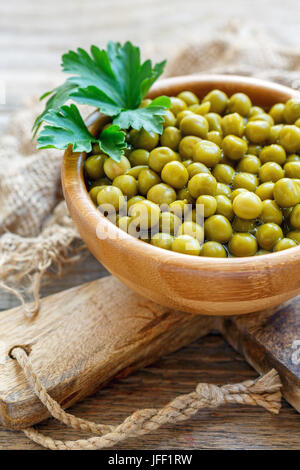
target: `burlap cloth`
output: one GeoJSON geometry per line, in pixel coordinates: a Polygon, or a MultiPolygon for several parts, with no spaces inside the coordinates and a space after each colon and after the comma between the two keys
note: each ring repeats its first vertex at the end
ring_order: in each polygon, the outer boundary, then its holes
{"type": "MultiPolygon", "coordinates": [[[[31,290],[37,300],[41,277],[45,274],[49,275],[49,268],[59,274],[63,266],[80,258],[85,248],[71,220],[61,194],[60,179],[62,152],[53,150],[36,150],[35,142],[31,140],[31,127],[42,106],[36,98],[27,101],[22,109],[13,115],[5,135],[0,137],[0,282],[3,288],[8,286],[22,301],[24,288],[31,290]]],[[[233,23],[206,42],[201,41],[191,43],[172,57],[172,51],[166,73],[167,76],[204,72],[213,72],[235,74],[245,74],[272,80],[300,89],[300,54],[292,50],[282,49],[272,44],[271,40],[260,31],[254,31],[244,26],[240,28],[233,23]]],[[[36,311],[39,304],[35,303],[27,313],[36,311]]]]}

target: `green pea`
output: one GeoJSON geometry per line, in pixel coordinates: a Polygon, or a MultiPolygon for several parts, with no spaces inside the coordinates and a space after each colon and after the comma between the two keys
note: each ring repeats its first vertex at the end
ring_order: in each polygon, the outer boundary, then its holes
{"type": "Polygon", "coordinates": [[[279,136],[279,142],[282,147],[288,152],[291,153],[295,153],[299,151],[300,149],[300,128],[294,125],[285,125],[281,130],[279,136]]]}
{"type": "Polygon", "coordinates": [[[240,173],[236,173],[233,180],[233,187],[234,189],[243,188],[248,190],[249,191],[255,191],[258,185],[258,179],[256,175],[249,173],[242,172],[240,173]]]}
{"type": "Polygon", "coordinates": [[[199,99],[198,98],[193,92],[189,91],[183,91],[177,95],[177,99],[178,98],[184,101],[187,105],[188,106],[194,105],[199,103],[199,99]]]}
{"type": "Polygon", "coordinates": [[[163,116],[164,120],[163,125],[165,127],[171,126],[175,126],[176,122],[176,118],[174,114],[173,114],[171,110],[167,109],[166,111],[165,109],[165,115],[163,116]]]}
{"type": "Polygon", "coordinates": [[[174,240],[174,238],[172,235],[165,233],[155,233],[151,239],[151,245],[156,246],[156,247],[165,249],[170,250],[172,249],[172,244],[174,240]]]}
{"type": "Polygon", "coordinates": [[[233,135],[228,135],[223,139],[222,146],[224,153],[224,155],[228,157],[233,160],[238,160],[243,157],[246,153],[248,148],[247,142],[243,139],[233,135]]]}
{"type": "Polygon", "coordinates": [[[259,157],[261,161],[263,164],[269,162],[274,162],[280,165],[283,165],[286,160],[286,153],[283,147],[279,145],[273,144],[263,148],[261,152],[259,157]]]}
{"type": "Polygon", "coordinates": [[[217,186],[217,182],[214,177],[210,174],[204,173],[198,173],[190,179],[188,185],[188,189],[192,197],[196,199],[201,195],[215,195],[217,186]]]}
{"type": "Polygon", "coordinates": [[[220,160],[221,156],[221,149],[217,145],[212,142],[205,140],[203,140],[196,144],[193,150],[193,157],[194,161],[199,162],[204,164],[210,168],[214,167],[220,160]]]}
{"type": "Polygon", "coordinates": [[[206,195],[202,195],[197,198],[196,204],[200,206],[201,205],[203,206],[204,216],[205,218],[209,217],[214,214],[215,214],[217,207],[217,201],[215,197],[214,196],[206,195]]]}
{"type": "Polygon", "coordinates": [[[256,226],[255,220],[247,220],[236,216],[233,221],[232,226],[232,227],[235,232],[249,232],[249,233],[254,231],[256,226]]]}
{"type": "Polygon", "coordinates": [[[228,247],[230,252],[233,256],[240,257],[254,256],[258,249],[256,238],[252,234],[246,233],[235,233],[232,237],[229,243],[228,247]]]}
{"type": "Polygon", "coordinates": [[[188,235],[181,235],[177,237],[173,240],[172,247],[172,251],[174,251],[179,253],[191,255],[195,256],[199,256],[201,248],[198,240],[188,235]]]}
{"type": "Polygon", "coordinates": [[[276,243],[273,248],[273,252],[283,251],[284,250],[298,246],[297,245],[297,244],[294,240],[287,238],[283,238],[276,243]]]}
{"type": "Polygon", "coordinates": [[[258,186],[255,192],[256,195],[259,196],[262,201],[268,199],[274,199],[274,194],[273,194],[275,183],[273,182],[265,182],[258,186]]]}
{"type": "Polygon", "coordinates": [[[222,133],[222,119],[220,115],[216,113],[212,113],[212,112],[205,115],[205,119],[206,119],[209,125],[209,131],[217,131],[221,133],[222,133]]]}
{"type": "Polygon", "coordinates": [[[240,137],[242,137],[245,129],[245,125],[244,120],[238,113],[234,113],[226,115],[222,118],[221,125],[224,136],[229,135],[234,135],[240,137]]]}
{"type": "Polygon", "coordinates": [[[111,212],[118,211],[125,205],[125,200],[121,190],[117,187],[111,186],[105,186],[98,192],[97,197],[97,204],[106,212],[111,212]]]}
{"type": "Polygon", "coordinates": [[[189,174],[187,170],[183,164],[177,161],[173,161],[167,163],[163,168],[161,173],[161,177],[163,181],[171,186],[176,189],[180,189],[184,187],[188,183],[189,174]]]}
{"type": "Polygon", "coordinates": [[[177,191],[177,199],[180,200],[187,200],[188,203],[191,204],[195,201],[194,200],[189,191],[187,187],[186,187],[177,191]]]}
{"type": "Polygon", "coordinates": [[[158,143],[159,139],[159,135],[157,133],[151,132],[147,132],[144,128],[137,132],[134,128],[130,133],[130,143],[137,149],[144,149],[148,151],[150,151],[156,147],[158,143]]]}
{"type": "Polygon", "coordinates": [[[283,178],[284,176],[284,171],[280,165],[274,162],[268,162],[264,164],[263,164],[261,168],[260,167],[259,176],[260,180],[262,183],[271,181],[272,182],[276,183],[275,182],[283,178]]]}
{"type": "Polygon", "coordinates": [[[105,175],[111,180],[112,180],[118,176],[124,174],[127,170],[131,168],[131,166],[129,161],[123,154],[119,162],[117,162],[111,158],[107,158],[104,162],[103,168],[104,170],[105,175]]]}
{"type": "Polygon", "coordinates": [[[202,140],[198,137],[194,136],[186,136],[184,137],[183,137],[179,144],[179,153],[183,160],[184,159],[192,159],[193,157],[193,150],[196,144],[202,140]]]}
{"type": "Polygon", "coordinates": [[[200,115],[193,114],[185,117],[181,120],[180,125],[180,129],[183,135],[191,135],[199,137],[205,139],[207,136],[209,128],[208,123],[204,117],[200,115]]]}
{"type": "Polygon", "coordinates": [[[178,114],[178,113],[188,108],[186,102],[181,99],[177,97],[170,97],[171,104],[170,109],[170,110],[176,117],[178,114]]]}
{"type": "Polygon", "coordinates": [[[203,99],[204,104],[207,100],[210,104],[210,111],[215,113],[222,114],[226,109],[229,101],[227,95],[222,91],[215,89],[208,93],[203,99]]]}
{"type": "Polygon", "coordinates": [[[284,169],[285,175],[287,178],[295,178],[299,179],[300,177],[300,161],[290,161],[284,165],[284,169]]]}
{"type": "Polygon", "coordinates": [[[100,155],[93,155],[88,157],[85,161],[85,170],[89,177],[93,179],[103,178],[104,174],[104,168],[103,170],[105,160],[107,159],[107,156],[103,154],[98,154],[100,155]]]}
{"type": "Polygon", "coordinates": [[[138,190],[138,185],[136,180],[133,176],[127,175],[121,175],[119,176],[118,176],[114,179],[112,184],[120,189],[124,195],[130,198],[136,195],[138,190]]]}
{"type": "Polygon", "coordinates": [[[178,155],[171,148],[167,147],[157,147],[150,152],[149,157],[149,165],[151,169],[158,173],[160,173],[165,164],[171,161],[179,160],[178,159],[178,155]]]}
{"type": "Polygon", "coordinates": [[[287,208],[294,206],[300,202],[300,188],[298,184],[294,181],[290,179],[286,178],[282,178],[275,183],[274,188],[274,198],[277,203],[280,207],[287,208]]]}
{"type": "Polygon", "coordinates": [[[300,229],[300,204],[297,204],[293,209],[290,217],[290,221],[292,226],[296,229],[300,229]]]}
{"type": "Polygon", "coordinates": [[[97,198],[98,192],[105,186],[103,185],[99,186],[94,186],[94,187],[90,189],[89,193],[90,197],[95,204],[97,204],[97,198]]]}
{"type": "Polygon", "coordinates": [[[269,113],[272,117],[275,123],[276,124],[283,123],[284,121],[284,113],[285,105],[282,103],[278,103],[274,105],[273,105],[269,113]]]}
{"type": "Polygon", "coordinates": [[[163,183],[160,183],[155,185],[150,188],[147,194],[147,199],[159,205],[159,206],[163,204],[169,205],[176,200],[176,192],[172,187],[168,185],[163,183]]]}
{"type": "Polygon", "coordinates": [[[161,182],[160,178],[157,173],[152,170],[148,169],[144,169],[139,173],[138,180],[138,187],[139,193],[140,193],[145,196],[151,187],[161,182]]]}
{"type": "Polygon", "coordinates": [[[290,232],[287,235],[287,237],[293,240],[298,244],[300,244],[300,230],[294,230],[290,232]]]}
{"type": "Polygon", "coordinates": [[[300,118],[300,99],[298,98],[294,98],[287,101],[284,107],[283,115],[285,120],[288,124],[294,124],[296,120],[300,118]]]}
{"type": "Polygon", "coordinates": [[[217,186],[216,191],[216,196],[219,195],[223,195],[229,197],[230,197],[232,192],[230,186],[226,184],[217,182],[217,186]]]}
{"type": "Polygon", "coordinates": [[[278,124],[280,125],[271,126],[270,130],[270,134],[268,139],[268,143],[271,144],[277,144],[279,140],[279,137],[281,130],[284,126],[283,124],[278,124]]]}
{"type": "Polygon", "coordinates": [[[143,200],[131,206],[129,213],[132,219],[133,228],[138,227],[142,230],[147,230],[158,225],[159,221],[160,214],[160,210],[159,206],[151,201],[147,200],[143,200]]]}
{"type": "Polygon", "coordinates": [[[231,201],[227,196],[221,195],[216,195],[215,198],[217,203],[216,214],[222,215],[226,217],[229,221],[230,220],[232,219],[234,214],[233,211],[233,206],[231,201]]]}
{"type": "Polygon", "coordinates": [[[262,201],[260,199],[256,194],[246,191],[248,192],[242,192],[235,197],[233,201],[233,210],[236,215],[241,218],[249,220],[259,217],[262,211],[263,207],[262,201]]]}
{"type": "Polygon", "coordinates": [[[202,246],[200,255],[205,257],[209,257],[226,258],[227,254],[225,249],[221,243],[216,242],[212,241],[207,241],[209,242],[205,242],[202,246]]]}
{"type": "Polygon", "coordinates": [[[188,221],[183,223],[182,224],[179,228],[177,234],[177,236],[184,235],[188,235],[192,237],[197,239],[200,243],[202,243],[204,239],[204,229],[198,224],[192,221],[188,221]]]}
{"type": "Polygon", "coordinates": [[[230,185],[232,182],[235,175],[235,171],[231,166],[224,164],[217,164],[214,169],[213,171],[213,175],[216,179],[218,182],[230,185]]]}
{"type": "Polygon", "coordinates": [[[242,93],[235,93],[230,97],[228,107],[228,111],[232,113],[237,112],[235,113],[239,113],[242,116],[246,116],[249,114],[252,104],[250,99],[246,94],[242,93]]]}
{"type": "Polygon", "coordinates": [[[211,107],[211,103],[207,101],[201,104],[196,104],[190,105],[188,109],[194,113],[197,114],[204,116],[205,115],[210,112],[211,107]]]}
{"type": "Polygon", "coordinates": [[[221,215],[213,215],[205,220],[204,226],[205,234],[205,238],[208,240],[215,241],[221,243],[225,243],[229,241],[232,235],[232,228],[230,223],[228,219],[221,215]]]}
{"type": "Polygon", "coordinates": [[[260,218],[262,222],[267,223],[271,222],[276,224],[280,226],[283,220],[283,215],[281,210],[277,203],[273,200],[267,199],[262,202],[262,211],[260,215],[260,218]]]}
{"type": "Polygon", "coordinates": [[[246,126],[245,130],[245,134],[248,139],[253,143],[259,144],[264,142],[268,140],[270,135],[270,132],[271,128],[269,123],[265,121],[261,120],[258,120],[254,121],[249,121],[246,126]]]}
{"type": "Polygon", "coordinates": [[[191,178],[197,174],[200,173],[204,173],[211,174],[210,170],[207,167],[207,166],[200,162],[194,162],[187,166],[187,170],[189,175],[189,178],[191,178]]]}
{"type": "Polygon", "coordinates": [[[129,225],[132,219],[128,216],[122,216],[124,217],[119,217],[117,220],[117,226],[122,230],[128,233],[129,227],[129,225]]]}
{"type": "Polygon", "coordinates": [[[149,156],[149,152],[147,150],[141,149],[136,149],[129,154],[128,158],[130,162],[131,166],[148,165],[149,156]]]}
{"type": "Polygon", "coordinates": [[[221,148],[222,144],[222,142],[223,138],[221,133],[217,131],[209,131],[207,136],[207,140],[214,143],[221,148]]]}
{"type": "Polygon", "coordinates": [[[268,250],[272,250],[275,244],[282,238],[283,238],[283,233],[281,228],[279,225],[272,223],[267,223],[258,227],[256,233],[256,237],[260,247],[263,249],[268,250]]]}
{"type": "Polygon", "coordinates": [[[181,139],[181,133],[179,129],[175,127],[170,126],[165,128],[162,135],[161,136],[160,141],[162,146],[168,147],[172,149],[173,150],[177,150],[181,139]]]}
{"type": "Polygon", "coordinates": [[[245,155],[239,162],[237,168],[238,172],[244,172],[254,174],[258,174],[261,164],[260,160],[257,156],[253,155],[245,155]]]}
{"type": "Polygon", "coordinates": [[[181,225],[181,221],[179,217],[173,213],[171,212],[161,212],[159,218],[159,228],[160,232],[172,234],[170,235],[176,235],[177,232],[180,225],[181,225]]]}

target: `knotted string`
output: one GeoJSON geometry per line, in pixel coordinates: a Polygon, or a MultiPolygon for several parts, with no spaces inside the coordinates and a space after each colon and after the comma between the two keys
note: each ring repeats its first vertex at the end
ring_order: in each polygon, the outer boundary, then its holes
{"type": "Polygon", "coordinates": [[[31,427],[23,430],[26,436],[36,443],[53,450],[93,450],[111,447],[130,437],[146,434],[154,431],[166,424],[174,424],[185,420],[195,414],[202,408],[215,408],[227,403],[256,406],[260,406],[275,414],[279,413],[281,402],[281,383],[277,372],[273,369],[263,376],[255,380],[248,380],[241,383],[218,386],[213,384],[199,383],[194,392],[176,397],[173,401],[169,402],[163,409],[150,408],[136,411],[124,420],[120,425],[114,426],[99,424],[76,417],[64,411],[58,403],[50,396],[34,371],[29,357],[26,351],[20,347],[14,347],[10,353],[11,357],[15,358],[22,369],[28,382],[33,390],[52,416],[69,427],[91,433],[96,435],[90,438],[71,441],[56,440],[43,434],[31,427]]]}

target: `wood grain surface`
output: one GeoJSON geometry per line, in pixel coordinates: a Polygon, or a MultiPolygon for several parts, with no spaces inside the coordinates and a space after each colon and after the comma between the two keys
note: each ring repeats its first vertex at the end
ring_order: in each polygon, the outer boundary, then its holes
{"type": "Polygon", "coordinates": [[[213,318],[196,315],[187,315],[156,304],[138,295],[112,276],[109,276],[56,294],[43,299],[38,316],[33,319],[25,319],[22,307],[3,312],[0,319],[0,421],[6,428],[21,429],[37,423],[49,416],[41,402],[32,391],[26,380],[22,371],[11,357],[9,352],[17,345],[22,346],[30,356],[35,371],[51,396],[66,408],[79,401],[116,377],[131,374],[134,370],[151,363],[163,355],[176,350],[209,333],[214,329],[213,318]]]}
{"type": "MultiPolygon", "coordinates": [[[[128,377],[115,380],[106,387],[69,409],[73,414],[99,422],[117,424],[138,407],[162,406],[180,393],[189,393],[200,380],[220,384],[240,381],[257,376],[257,372],[250,368],[242,357],[218,335],[211,335],[161,359],[152,365],[135,372],[128,377]]],[[[236,449],[300,449],[300,423],[299,414],[283,400],[283,406],[279,416],[274,416],[257,408],[230,406],[214,410],[204,410],[189,421],[177,426],[166,426],[157,433],[137,439],[131,439],[116,447],[116,449],[236,449]]],[[[83,278],[86,282],[107,274],[93,257],[89,256],[85,261],[76,266],[73,270],[43,289],[44,296],[81,283],[83,278]]],[[[32,443],[20,432],[7,430],[0,426],[0,449],[40,449],[37,445],[32,443]]],[[[48,419],[38,427],[45,433],[60,439],[79,439],[83,434],[67,429],[52,419],[48,419]]],[[[14,307],[17,303],[13,297],[4,294],[0,296],[2,309],[14,307]]]]}
{"type": "MultiPolygon", "coordinates": [[[[104,1],[90,0],[40,1],[37,8],[37,0],[12,0],[0,3],[0,57],[1,63],[0,78],[6,83],[6,104],[0,104],[0,132],[4,129],[10,114],[19,107],[23,98],[32,95],[38,95],[54,82],[61,80],[58,67],[61,53],[78,45],[86,47],[92,42],[102,45],[109,39],[124,40],[128,38],[137,42],[156,59],[177,53],[177,48],[193,38],[206,37],[229,20],[239,19],[242,23],[246,21],[264,28],[270,33],[274,41],[294,46],[299,44],[298,24],[300,6],[298,0],[286,0],[283,7],[282,0],[251,0],[227,2],[225,10],[223,0],[213,0],[206,2],[173,0],[172,6],[159,0],[143,0],[143,4],[137,0],[114,0],[104,1]]],[[[219,383],[237,382],[258,375],[220,336],[209,336],[177,352],[169,355],[149,367],[141,370],[126,378],[114,382],[69,410],[78,416],[101,422],[116,424],[137,408],[137,402],[140,407],[161,406],[180,393],[189,393],[198,380],[219,383]]],[[[214,410],[205,410],[189,421],[178,426],[169,426],[152,435],[126,441],[117,449],[300,449],[300,416],[284,401],[279,416],[273,416],[257,408],[229,406],[214,410]]],[[[98,278],[107,273],[91,255],[86,261],[76,266],[73,271],[43,288],[43,296],[98,278]]],[[[20,432],[8,431],[0,426],[0,449],[41,449],[30,441],[20,432]]],[[[63,439],[78,439],[82,434],[67,429],[51,419],[42,424],[40,428],[44,433],[63,439]]],[[[0,296],[0,311],[17,305],[15,298],[1,291],[0,296]]]]}
{"type": "Polygon", "coordinates": [[[293,344],[300,339],[300,297],[276,308],[243,317],[210,317],[179,312],[150,301],[132,291],[111,275],[46,297],[42,301],[38,317],[26,320],[22,306],[5,311],[0,318],[0,421],[6,428],[21,429],[39,423],[49,415],[28,384],[23,373],[11,356],[11,352],[15,346],[23,347],[30,356],[34,370],[52,397],[66,408],[71,406],[110,382],[114,378],[127,376],[135,370],[152,363],[163,355],[174,351],[216,330],[221,331],[231,344],[242,353],[248,362],[263,374],[274,368],[279,372],[283,386],[282,391],[287,400],[300,412],[300,366],[294,359],[293,344]]]}
{"type": "MultiPolygon", "coordinates": [[[[207,381],[214,383],[238,382],[249,378],[253,378],[257,375],[231,347],[218,336],[208,336],[178,352],[165,357],[151,366],[136,372],[132,375],[114,382],[69,410],[76,416],[107,424],[118,424],[137,408],[158,407],[162,406],[179,394],[190,393],[198,381],[207,381]]],[[[147,436],[131,439],[117,446],[112,450],[128,449],[300,449],[300,431],[299,416],[285,401],[279,416],[274,416],[258,408],[242,406],[225,406],[215,410],[203,410],[190,420],[175,426],[166,426],[157,432],[147,436]]],[[[40,449],[40,447],[32,443],[20,431],[7,431],[0,427],[0,449],[40,449]]],[[[59,439],[79,439],[84,434],[70,430],[52,419],[46,421],[38,427],[43,433],[59,439]]]]}

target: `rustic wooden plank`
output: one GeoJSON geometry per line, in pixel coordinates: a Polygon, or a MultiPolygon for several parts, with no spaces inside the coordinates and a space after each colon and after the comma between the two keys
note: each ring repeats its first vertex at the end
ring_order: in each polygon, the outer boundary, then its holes
{"type": "Polygon", "coordinates": [[[300,353],[296,357],[297,350],[300,351],[300,295],[298,297],[276,308],[252,314],[244,317],[233,317],[220,319],[219,329],[234,348],[238,350],[253,367],[260,373],[264,373],[274,367],[280,375],[283,385],[283,392],[287,400],[300,412],[300,353]]]}
{"type": "Polygon", "coordinates": [[[70,406],[93,392],[100,386],[105,384],[117,375],[126,375],[137,368],[152,362],[162,355],[175,350],[208,333],[213,329],[214,321],[208,317],[180,313],[153,303],[141,297],[110,276],[43,298],[38,316],[32,320],[25,319],[23,309],[19,307],[1,313],[0,320],[0,420],[6,427],[20,429],[40,421],[49,415],[27,384],[23,373],[17,364],[8,354],[15,345],[21,345],[29,352],[34,369],[52,396],[66,407],[70,406]]]}
{"type": "Polygon", "coordinates": [[[7,427],[16,429],[39,422],[47,416],[46,411],[27,385],[22,372],[9,356],[9,352],[14,345],[22,345],[28,351],[36,371],[51,394],[66,407],[70,406],[104,385],[116,376],[131,373],[134,369],[150,363],[162,355],[174,350],[218,328],[236,349],[260,372],[266,372],[273,367],[279,372],[284,386],[283,391],[287,399],[296,409],[300,410],[299,392],[300,388],[300,366],[292,360],[292,346],[300,332],[300,297],[281,307],[244,317],[216,318],[186,314],[152,303],[128,289],[113,277],[106,277],[48,297],[43,299],[38,318],[26,321],[21,307],[3,312],[0,319],[0,420],[7,427]]]}
{"type": "MultiPolygon", "coordinates": [[[[177,395],[190,393],[198,381],[222,384],[255,378],[257,374],[220,336],[210,335],[176,352],[163,357],[152,365],[137,371],[129,376],[116,380],[72,408],[69,411],[79,417],[86,418],[97,422],[116,425],[137,409],[163,406],[177,395]]],[[[114,447],[111,451],[137,449],[141,450],[148,449],[164,450],[173,449],[280,449],[299,450],[300,434],[300,424],[299,415],[285,401],[279,415],[275,416],[255,407],[237,406],[225,406],[215,410],[204,409],[191,419],[176,426],[172,425],[165,426],[158,431],[149,435],[130,439],[114,447]]],[[[0,449],[9,449],[42,450],[39,446],[29,441],[22,432],[5,430],[0,424],[0,449]]],[[[45,434],[58,439],[78,439],[84,436],[81,432],[70,430],[50,418],[37,427],[45,434]]]]}

